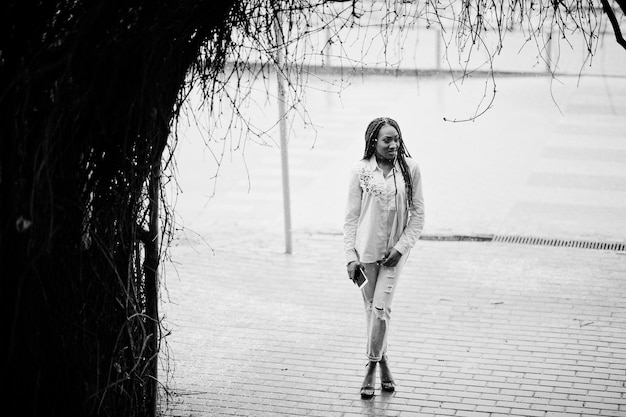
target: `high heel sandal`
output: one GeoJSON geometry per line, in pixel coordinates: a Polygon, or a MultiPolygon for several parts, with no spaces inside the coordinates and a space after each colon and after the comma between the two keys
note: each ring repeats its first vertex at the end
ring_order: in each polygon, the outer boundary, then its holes
{"type": "Polygon", "coordinates": [[[368,368],[363,385],[360,390],[360,395],[362,399],[370,399],[374,397],[375,391],[375,387],[376,368],[377,362],[370,362],[365,366],[368,368]],[[372,363],[374,364],[372,368],[372,363]]]}
{"type": "Polygon", "coordinates": [[[392,380],[388,381],[381,381],[381,387],[382,391],[389,392],[394,392],[395,390],[395,382],[392,380]]]}
{"type": "Polygon", "coordinates": [[[381,369],[381,390],[387,392],[394,392],[396,386],[388,366],[387,361],[387,357],[383,356],[380,363],[381,369]],[[383,365],[387,369],[383,373],[383,365]]]}
{"type": "Polygon", "coordinates": [[[361,399],[370,399],[374,397],[375,393],[375,388],[373,387],[368,386],[364,386],[360,389],[360,393],[361,399]]]}

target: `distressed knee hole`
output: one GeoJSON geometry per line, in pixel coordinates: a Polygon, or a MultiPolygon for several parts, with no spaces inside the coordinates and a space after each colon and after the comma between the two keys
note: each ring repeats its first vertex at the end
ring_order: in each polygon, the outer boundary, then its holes
{"type": "Polygon", "coordinates": [[[385,307],[383,302],[382,304],[378,305],[375,306],[374,309],[376,317],[380,319],[384,319],[386,315],[385,314],[385,307]]]}

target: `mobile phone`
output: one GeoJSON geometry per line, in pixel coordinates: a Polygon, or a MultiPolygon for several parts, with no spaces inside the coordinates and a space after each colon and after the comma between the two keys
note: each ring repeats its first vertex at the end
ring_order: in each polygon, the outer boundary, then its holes
{"type": "Polygon", "coordinates": [[[358,288],[361,289],[368,283],[368,280],[366,276],[365,271],[363,266],[359,266],[355,271],[353,281],[358,288]]]}

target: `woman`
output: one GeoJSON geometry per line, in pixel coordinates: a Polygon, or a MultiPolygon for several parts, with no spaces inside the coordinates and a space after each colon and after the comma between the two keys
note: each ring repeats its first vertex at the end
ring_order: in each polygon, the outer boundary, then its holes
{"type": "Polygon", "coordinates": [[[396,121],[389,118],[377,118],[368,125],[365,135],[365,150],[363,159],[357,163],[350,175],[348,200],[346,210],[344,228],[344,243],[349,277],[353,280],[356,269],[362,267],[369,282],[362,288],[367,320],[367,338],[366,353],[369,361],[360,393],[362,398],[370,398],[374,396],[376,380],[376,367],[380,367],[381,390],[389,392],[395,391],[395,384],[389,366],[386,353],[392,300],[405,262],[411,249],[417,241],[424,225],[424,207],[420,172],[417,163],[411,159],[403,141],[400,129],[396,121]]]}

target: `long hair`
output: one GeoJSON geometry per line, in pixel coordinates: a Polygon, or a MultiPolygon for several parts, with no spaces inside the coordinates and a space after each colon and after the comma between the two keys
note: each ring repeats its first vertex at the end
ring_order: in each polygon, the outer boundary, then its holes
{"type": "Polygon", "coordinates": [[[365,133],[365,147],[363,159],[367,160],[375,153],[379,131],[385,125],[389,125],[395,128],[399,136],[399,146],[397,159],[406,187],[408,205],[412,208],[413,202],[413,187],[411,174],[406,161],[406,157],[411,157],[404,143],[399,125],[395,120],[387,117],[380,117],[371,121],[368,126],[365,133]]]}

